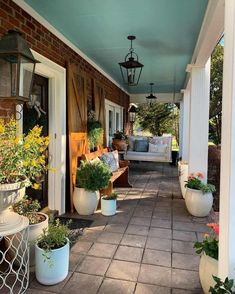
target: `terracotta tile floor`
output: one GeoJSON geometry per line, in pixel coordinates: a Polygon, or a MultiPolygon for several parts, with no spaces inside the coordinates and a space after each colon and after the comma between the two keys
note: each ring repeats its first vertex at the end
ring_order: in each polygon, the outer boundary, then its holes
{"type": "Polygon", "coordinates": [[[110,217],[103,217],[99,211],[91,217],[94,221],[90,228],[86,229],[71,251],[70,273],[66,280],[57,285],[49,287],[40,285],[33,276],[27,293],[37,293],[44,294],[48,293],[91,294],[95,293],[120,294],[134,293],[143,294],[155,293],[160,294],[176,294],[203,293],[200,287],[198,272],[199,257],[194,253],[193,242],[201,238],[206,229],[207,219],[199,219],[191,217],[186,210],[179,187],[176,167],[172,167],[168,164],[150,163],[133,163],[130,168],[130,181],[134,187],[130,189],[115,189],[119,194],[117,215],[110,217]]]}

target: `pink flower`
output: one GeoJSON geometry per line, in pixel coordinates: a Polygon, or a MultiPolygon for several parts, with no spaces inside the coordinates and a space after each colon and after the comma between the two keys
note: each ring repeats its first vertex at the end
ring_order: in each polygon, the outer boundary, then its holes
{"type": "Polygon", "coordinates": [[[217,237],[218,235],[219,237],[219,228],[218,224],[214,223],[211,223],[207,224],[207,226],[213,229],[217,237]]]}
{"type": "Polygon", "coordinates": [[[197,177],[203,179],[204,177],[202,173],[200,172],[198,172],[197,175],[197,177]]]}

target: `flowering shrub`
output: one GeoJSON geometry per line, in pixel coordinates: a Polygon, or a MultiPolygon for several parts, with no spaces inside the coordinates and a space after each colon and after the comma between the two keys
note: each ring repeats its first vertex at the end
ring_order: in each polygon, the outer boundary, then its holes
{"type": "Polygon", "coordinates": [[[41,136],[42,127],[36,126],[26,135],[19,135],[16,122],[14,119],[10,119],[8,122],[4,123],[4,121],[0,119],[0,184],[20,182],[24,180],[28,180],[28,183],[33,185],[34,188],[37,188],[37,180],[48,168],[46,161],[45,151],[49,144],[49,138],[41,136]]]}
{"type": "Polygon", "coordinates": [[[199,172],[196,175],[192,174],[189,175],[188,180],[189,181],[186,181],[185,187],[192,189],[199,190],[203,192],[203,194],[212,192],[211,193],[215,192],[215,186],[210,184],[206,184],[202,182],[203,176],[203,174],[199,172]]]}
{"type": "Polygon", "coordinates": [[[203,253],[203,251],[206,255],[218,260],[218,256],[219,230],[219,226],[215,223],[210,223],[206,225],[210,228],[211,228],[211,233],[209,234],[205,234],[204,239],[202,242],[195,242],[194,247],[196,249],[196,253],[199,254],[203,253]]]}

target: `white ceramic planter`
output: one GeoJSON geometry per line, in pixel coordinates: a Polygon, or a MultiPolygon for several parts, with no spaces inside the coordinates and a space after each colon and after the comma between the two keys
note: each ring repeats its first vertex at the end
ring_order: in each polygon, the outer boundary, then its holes
{"type": "Polygon", "coordinates": [[[207,216],[210,212],[212,207],[213,202],[213,198],[212,193],[207,193],[203,194],[202,191],[198,190],[191,189],[187,188],[186,191],[185,200],[186,206],[190,214],[197,217],[203,217],[207,216]]]}
{"type": "Polygon", "coordinates": [[[101,209],[102,215],[106,216],[110,216],[115,215],[116,211],[116,199],[111,200],[107,200],[103,199],[103,196],[101,199],[101,209]]]}
{"type": "Polygon", "coordinates": [[[94,213],[97,208],[98,202],[99,202],[99,198],[100,196],[99,191],[95,191],[95,192],[88,191],[82,188],[79,188],[75,187],[74,192],[73,200],[74,206],[77,212],[81,215],[90,215],[94,213]]]}
{"type": "Polygon", "coordinates": [[[209,290],[212,285],[212,288],[215,284],[215,281],[214,281],[212,276],[218,276],[218,262],[216,259],[212,258],[211,257],[204,254],[203,254],[200,259],[199,270],[199,274],[200,280],[204,294],[209,294],[209,290]]]}
{"type": "Polygon", "coordinates": [[[45,253],[43,249],[39,248],[37,244],[35,246],[35,272],[36,278],[38,282],[44,285],[53,285],[58,283],[62,281],[66,278],[68,274],[69,264],[69,242],[67,239],[67,244],[64,246],[58,249],[53,250],[45,254],[51,259],[49,259],[50,261],[45,260],[45,256],[44,255],[45,253]]]}
{"type": "Polygon", "coordinates": [[[38,214],[43,215],[45,218],[45,220],[37,224],[33,224],[29,225],[29,236],[30,254],[30,267],[33,267],[35,264],[35,243],[34,243],[42,233],[43,231],[43,229],[47,229],[48,227],[48,216],[45,214],[41,212],[38,212],[38,214]]]}
{"type": "Polygon", "coordinates": [[[180,163],[178,163],[179,179],[181,191],[183,198],[185,198],[186,190],[185,186],[188,176],[188,164],[178,162],[180,163]]]}

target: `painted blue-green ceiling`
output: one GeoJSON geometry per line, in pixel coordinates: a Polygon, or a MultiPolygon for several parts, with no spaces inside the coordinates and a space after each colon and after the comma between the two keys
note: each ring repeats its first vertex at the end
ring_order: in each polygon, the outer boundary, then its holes
{"type": "Polygon", "coordinates": [[[123,85],[130,93],[144,93],[149,92],[149,82],[155,82],[154,92],[168,92],[179,91],[183,87],[186,75],[185,71],[186,65],[190,62],[202,23],[208,2],[208,0],[52,0],[24,0],[68,39],[80,49],[115,80],[122,85],[122,79],[118,62],[122,62],[129,49],[130,43],[126,37],[129,35],[136,35],[136,39],[133,44],[135,51],[139,55],[139,60],[144,66],[140,80],[139,85],[135,87],[127,87],[123,85]]]}

